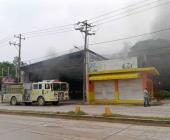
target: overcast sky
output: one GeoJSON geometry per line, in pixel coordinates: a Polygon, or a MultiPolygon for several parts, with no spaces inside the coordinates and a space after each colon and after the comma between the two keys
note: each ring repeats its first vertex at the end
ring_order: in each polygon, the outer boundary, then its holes
{"type": "MultiPolygon", "coordinates": [[[[0,0],[0,61],[12,61],[14,57],[18,55],[17,51],[15,47],[6,44],[10,41],[18,41],[12,36],[15,34],[30,32],[36,30],[65,25],[92,18],[114,10],[119,9],[138,2],[140,5],[144,0],[0,0]]],[[[89,43],[102,42],[134,35],[152,31],[155,24],[157,29],[165,26],[156,23],[160,22],[158,16],[160,11],[159,8],[154,8],[149,10],[145,10],[146,7],[143,9],[138,9],[143,11],[142,12],[125,17],[118,20],[114,20],[101,25],[95,27],[96,35],[94,36],[90,36],[89,43]]],[[[82,46],[84,42],[82,34],[78,31],[73,31],[71,32],[59,33],[51,34],[45,33],[41,36],[29,38],[28,39],[26,35],[26,40],[22,41],[22,60],[24,61],[66,51],[73,48],[73,46],[82,46]]],[[[150,38],[153,36],[145,36],[147,37],[138,38],[105,44],[90,46],[88,47],[95,52],[102,54],[113,53],[120,51],[125,43],[129,43],[131,45],[138,41],[150,38]]],[[[115,17],[117,18],[122,16],[129,12],[128,10],[122,10],[118,12],[122,14],[122,15],[115,17]]],[[[162,6],[163,8],[162,13],[169,11],[168,5],[162,6]]],[[[153,2],[156,0],[145,0],[147,2],[153,2]]],[[[169,0],[161,0],[165,2],[169,0]]],[[[156,5],[159,3],[155,3],[154,7],[156,5]]],[[[93,24],[99,24],[97,22],[93,24]]],[[[113,14],[109,16],[113,16],[113,14]]],[[[101,20],[99,23],[103,21],[101,20]]]]}

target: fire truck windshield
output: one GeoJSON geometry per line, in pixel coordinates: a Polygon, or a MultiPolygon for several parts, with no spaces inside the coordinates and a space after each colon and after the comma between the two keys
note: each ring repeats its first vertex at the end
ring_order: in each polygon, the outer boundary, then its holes
{"type": "Polygon", "coordinates": [[[66,91],[67,90],[67,86],[66,83],[60,83],[62,84],[58,83],[53,83],[53,90],[56,91],[66,91]]]}
{"type": "Polygon", "coordinates": [[[58,83],[54,83],[53,86],[53,90],[55,91],[59,91],[60,89],[60,84],[58,83]]]}

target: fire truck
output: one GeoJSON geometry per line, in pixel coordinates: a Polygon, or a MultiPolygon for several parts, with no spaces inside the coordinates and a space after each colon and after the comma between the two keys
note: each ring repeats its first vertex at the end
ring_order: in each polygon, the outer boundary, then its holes
{"type": "Polygon", "coordinates": [[[3,84],[2,86],[3,102],[9,103],[12,105],[16,105],[20,103],[30,104],[36,102],[37,102],[39,106],[42,106],[46,104],[44,103],[51,102],[56,105],[61,101],[64,101],[69,100],[69,85],[67,82],[63,82],[56,80],[45,80],[41,82],[29,83],[23,83],[15,84],[17,83],[9,84],[3,84]]]}

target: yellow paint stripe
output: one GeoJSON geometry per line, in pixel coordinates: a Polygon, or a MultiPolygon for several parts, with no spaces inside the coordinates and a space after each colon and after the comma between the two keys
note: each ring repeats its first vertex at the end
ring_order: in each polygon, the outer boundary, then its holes
{"type": "Polygon", "coordinates": [[[89,80],[106,80],[121,79],[127,79],[134,78],[138,78],[141,76],[139,74],[135,73],[130,73],[126,74],[114,74],[100,75],[94,75],[89,77],[89,80]]]}

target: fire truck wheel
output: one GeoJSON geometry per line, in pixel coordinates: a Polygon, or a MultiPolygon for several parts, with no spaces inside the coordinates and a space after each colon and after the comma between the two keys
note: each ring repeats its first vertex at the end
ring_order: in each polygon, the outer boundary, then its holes
{"type": "Polygon", "coordinates": [[[37,101],[39,106],[44,106],[45,105],[45,101],[43,97],[39,97],[37,101]]]}
{"type": "Polygon", "coordinates": [[[14,106],[15,105],[17,104],[17,100],[16,97],[12,97],[10,103],[10,104],[14,106]]]}

